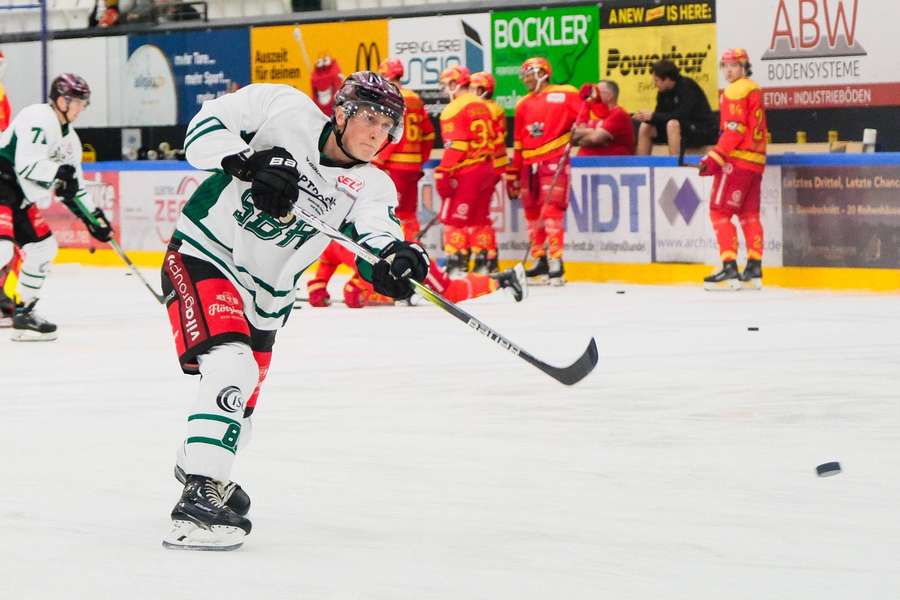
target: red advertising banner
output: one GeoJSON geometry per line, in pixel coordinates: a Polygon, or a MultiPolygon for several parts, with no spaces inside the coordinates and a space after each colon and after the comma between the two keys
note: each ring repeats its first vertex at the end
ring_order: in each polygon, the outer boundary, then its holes
{"type": "MultiPolygon", "coordinates": [[[[110,248],[106,244],[93,239],[83,224],[72,212],[55,198],[50,206],[41,210],[44,218],[53,232],[60,246],[64,248],[110,248]]],[[[114,171],[85,173],[86,191],[96,205],[103,209],[112,226],[116,240],[121,241],[119,190],[119,171],[114,171]]]]}

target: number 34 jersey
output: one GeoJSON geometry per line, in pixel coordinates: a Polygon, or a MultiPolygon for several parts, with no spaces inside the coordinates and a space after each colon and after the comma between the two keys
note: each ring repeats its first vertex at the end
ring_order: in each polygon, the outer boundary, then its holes
{"type": "MultiPolygon", "coordinates": [[[[282,221],[255,208],[250,193],[251,184],[229,176],[220,169],[224,156],[282,146],[295,158],[300,176],[298,205],[343,232],[377,254],[393,240],[403,239],[398,220],[394,215],[397,191],[388,176],[368,163],[347,168],[335,166],[320,153],[331,131],[330,121],[307,96],[287,85],[254,84],[206,103],[188,126],[185,143],[187,159],[196,168],[215,171],[192,195],[179,218],[174,238],[182,242],[180,252],[206,261],[216,266],[235,286],[242,298],[246,317],[257,329],[272,330],[283,326],[293,306],[298,278],[316,260],[329,242],[329,238],[293,215],[282,221]]],[[[359,264],[362,274],[371,273],[367,264],[359,264]]]]}

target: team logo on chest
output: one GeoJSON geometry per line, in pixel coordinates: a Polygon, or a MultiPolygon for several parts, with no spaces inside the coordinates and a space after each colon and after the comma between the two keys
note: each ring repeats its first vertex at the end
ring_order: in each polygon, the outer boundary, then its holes
{"type": "Polygon", "coordinates": [[[543,136],[545,131],[545,124],[542,122],[534,122],[527,125],[526,128],[529,135],[535,138],[539,138],[543,136]]]}

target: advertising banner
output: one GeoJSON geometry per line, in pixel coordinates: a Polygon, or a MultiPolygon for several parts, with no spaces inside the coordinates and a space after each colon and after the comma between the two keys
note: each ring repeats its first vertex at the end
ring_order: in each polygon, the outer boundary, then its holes
{"type": "Polygon", "coordinates": [[[657,90],[653,83],[650,68],[658,60],[669,59],[679,67],[681,74],[695,80],[704,91],[714,111],[718,106],[718,76],[716,40],[716,6],[714,0],[681,0],[664,2],[640,1],[632,0],[626,3],[604,4],[600,14],[600,78],[614,80],[620,87],[619,104],[631,112],[655,107],[657,90]]]}
{"type": "Polygon", "coordinates": [[[549,60],[553,71],[551,78],[552,83],[573,85],[577,87],[586,82],[596,82],[598,78],[598,46],[599,16],[598,5],[592,5],[513,11],[495,11],[491,13],[492,53],[493,68],[497,83],[495,99],[511,116],[517,102],[527,91],[519,79],[519,70],[522,63],[530,57],[541,56],[549,60]]]}
{"type": "MultiPolygon", "coordinates": [[[[79,117],[76,127],[94,127],[121,125],[123,100],[121,95],[122,65],[126,55],[127,38],[123,36],[53,40],[48,43],[48,74],[51,81],[58,73],[69,72],[79,74],[87,81],[92,91],[90,107],[79,117]]],[[[14,116],[22,107],[44,102],[46,92],[40,78],[41,52],[40,42],[2,44],[7,69],[4,76],[5,88],[10,100],[14,116]]]]}
{"type": "Polygon", "coordinates": [[[889,268],[900,269],[900,169],[896,166],[810,167],[786,167],[782,168],[785,237],[784,264],[790,266],[889,268]]]}
{"type": "Polygon", "coordinates": [[[741,46],[747,49],[754,68],[753,78],[763,87],[766,106],[771,109],[787,109],[900,105],[900,71],[897,60],[895,24],[900,20],[900,3],[875,0],[762,0],[751,5],[741,2],[720,2],[718,25],[719,48],[741,46]]]}
{"type": "Polygon", "coordinates": [[[280,83],[293,86],[311,96],[318,105],[329,113],[335,93],[344,75],[361,70],[376,70],[381,61],[388,56],[388,28],[386,20],[369,20],[332,23],[322,23],[251,28],[251,75],[253,83],[280,83]]]}
{"type": "Polygon", "coordinates": [[[249,34],[246,28],[161,33],[128,36],[128,53],[123,90],[125,110],[124,125],[164,125],[187,124],[199,110],[203,102],[223,95],[249,82],[249,34]]]}
{"type": "Polygon", "coordinates": [[[440,89],[439,78],[441,71],[454,65],[464,65],[472,72],[491,71],[490,30],[490,15],[485,13],[401,19],[391,19],[388,24],[389,36],[389,57],[401,59],[406,73],[400,83],[421,96],[429,113],[437,116],[446,105],[447,101],[440,89]]]}
{"type": "MultiPolygon", "coordinates": [[[[699,176],[693,168],[653,168],[654,242],[655,262],[698,263],[716,265],[720,263],[718,247],[709,217],[709,203],[713,178],[699,176]]],[[[781,167],[768,166],[764,174],[762,183],[760,214],[764,232],[764,261],[768,266],[782,266],[782,218],[780,194],[781,176],[781,167]]],[[[746,258],[746,248],[737,218],[732,219],[739,232],[739,260],[742,264],[746,258]]]]}
{"type": "MultiPolygon", "coordinates": [[[[39,205],[43,216],[50,227],[60,246],[64,248],[108,248],[109,246],[92,238],[82,222],[67,208],[61,202],[53,200],[49,205],[39,205]]],[[[118,171],[85,172],[86,190],[95,204],[103,210],[111,224],[117,241],[122,242],[121,219],[121,206],[119,201],[120,175],[118,171]]]]}
{"type": "Polygon", "coordinates": [[[125,171],[120,174],[121,198],[122,246],[127,250],[163,251],[174,232],[177,220],[182,208],[195,190],[211,173],[203,171],[183,170],[171,171],[125,171]]]}

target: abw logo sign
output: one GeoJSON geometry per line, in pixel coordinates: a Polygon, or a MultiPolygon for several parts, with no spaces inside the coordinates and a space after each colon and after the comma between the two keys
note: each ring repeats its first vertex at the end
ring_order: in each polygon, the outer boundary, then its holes
{"type": "Polygon", "coordinates": [[[857,56],[862,56],[868,54],[856,38],[856,29],[859,17],[859,0],[779,0],[776,10],[768,48],[761,60],[857,56]]]}

